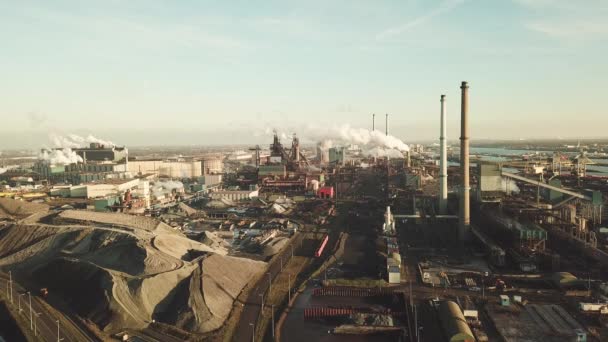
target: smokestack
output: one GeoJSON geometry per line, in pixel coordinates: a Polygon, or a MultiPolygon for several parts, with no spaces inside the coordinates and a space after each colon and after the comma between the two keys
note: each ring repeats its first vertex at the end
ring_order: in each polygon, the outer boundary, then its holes
{"type": "Polygon", "coordinates": [[[375,114],[373,114],[372,125],[372,132],[375,131],[375,114]]]}
{"type": "Polygon", "coordinates": [[[468,84],[464,80],[461,85],[461,138],[461,153],[460,158],[462,187],[460,197],[460,204],[459,227],[458,233],[460,241],[464,241],[469,229],[470,221],[470,210],[469,177],[469,142],[468,111],[468,84]]]}
{"type": "Polygon", "coordinates": [[[447,181],[447,157],[446,134],[446,118],[447,112],[445,95],[441,95],[441,106],[440,139],[440,181],[439,204],[439,214],[445,215],[447,211],[447,200],[448,196],[447,181]]]}
{"type": "Polygon", "coordinates": [[[385,126],[386,126],[385,128],[386,132],[385,132],[388,137],[389,133],[389,127],[388,118],[388,114],[386,114],[386,119],[385,126]]]}

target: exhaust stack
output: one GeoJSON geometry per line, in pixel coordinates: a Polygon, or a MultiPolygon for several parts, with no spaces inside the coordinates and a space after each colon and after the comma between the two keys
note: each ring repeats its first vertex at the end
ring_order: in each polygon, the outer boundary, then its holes
{"type": "Polygon", "coordinates": [[[441,94],[441,107],[440,140],[440,181],[439,204],[439,213],[444,216],[447,212],[448,189],[447,186],[447,157],[446,134],[446,117],[447,113],[446,104],[446,96],[441,94]]]}
{"type": "Polygon", "coordinates": [[[372,114],[372,132],[375,131],[375,114],[372,114]]]}
{"type": "Polygon", "coordinates": [[[389,122],[388,118],[389,114],[386,114],[385,129],[386,131],[385,133],[388,137],[389,133],[389,122]]]}
{"type": "Polygon", "coordinates": [[[470,222],[470,201],[469,170],[469,138],[468,115],[468,86],[467,82],[463,81],[460,88],[461,88],[461,144],[460,150],[461,176],[462,185],[460,197],[460,208],[458,237],[461,242],[464,241],[469,230],[470,222]]]}

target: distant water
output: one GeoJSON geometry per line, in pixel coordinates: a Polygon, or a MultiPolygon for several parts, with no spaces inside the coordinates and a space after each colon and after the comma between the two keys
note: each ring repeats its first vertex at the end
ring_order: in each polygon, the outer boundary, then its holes
{"type": "MultiPolygon", "coordinates": [[[[518,156],[536,154],[552,155],[554,151],[542,150],[535,150],[513,149],[502,148],[480,147],[471,147],[470,154],[479,155],[481,160],[492,161],[506,161],[510,158],[504,156],[518,156]]],[[[606,176],[608,173],[608,166],[587,165],[588,174],[593,175],[606,176]]],[[[608,160],[604,159],[590,159],[593,161],[599,163],[608,163],[608,160]]],[[[461,165],[457,162],[448,161],[448,166],[458,166],[461,165]]],[[[576,152],[562,152],[563,154],[573,156],[577,154],[576,152]]]]}
{"type": "Polygon", "coordinates": [[[518,156],[526,154],[552,154],[554,151],[538,150],[534,150],[512,149],[501,148],[481,147],[471,147],[470,150],[471,154],[477,154],[489,156],[489,155],[500,156],[518,156]]]}

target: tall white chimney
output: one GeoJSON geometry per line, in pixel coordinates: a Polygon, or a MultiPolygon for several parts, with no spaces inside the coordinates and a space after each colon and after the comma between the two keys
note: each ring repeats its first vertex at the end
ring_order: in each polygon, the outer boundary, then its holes
{"type": "Polygon", "coordinates": [[[447,156],[446,133],[446,118],[447,112],[445,95],[441,95],[441,112],[440,135],[440,181],[439,204],[439,213],[444,216],[447,212],[447,201],[448,197],[447,178],[447,156]]]}

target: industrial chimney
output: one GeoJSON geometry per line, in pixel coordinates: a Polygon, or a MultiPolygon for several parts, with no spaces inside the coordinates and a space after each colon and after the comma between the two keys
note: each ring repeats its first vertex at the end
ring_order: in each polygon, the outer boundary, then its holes
{"type": "Polygon", "coordinates": [[[460,138],[461,142],[460,151],[461,177],[462,185],[460,197],[460,206],[459,225],[458,236],[460,241],[464,241],[468,232],[470,223],[470,216],[469,171],[469,138],[468,115],[468,84],[464,80],[461,85],[461,136],[460,138]]]}
{"type": "Polygon", "coordinates": [[[375,114],[372,114],[372,132],[375,131],[375,114]]]}
{"type": "Polygon", "coordinates": [[[385,132],[388,137],[389,134],[389,125],[388,116],[389,116],[387,112],[386,117],[385,128],[386,132],[385,132]]]}
{"type": "Polygon", "coordinates": [[[447,112],[446,107],[446,102],[445,95],[441,95],[440,103],[441,101],[440,144],[440,181],[439,204],[439,213],[444,216],[447,212],[447,200],[448,196],[447,181],[447,157],[446,134],[446,116],[447,112]]]}

